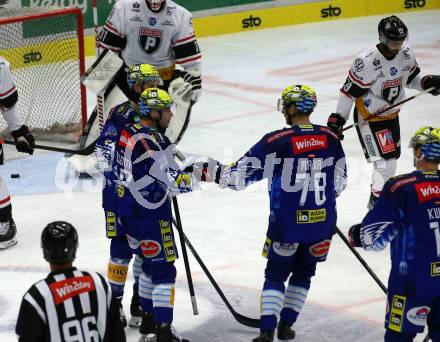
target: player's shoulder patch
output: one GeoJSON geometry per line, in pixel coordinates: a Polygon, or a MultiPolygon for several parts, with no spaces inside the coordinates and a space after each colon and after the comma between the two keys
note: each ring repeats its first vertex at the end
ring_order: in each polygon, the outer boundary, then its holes
{"type": "Polygon", "coordinates": [[[269,133],[265,136],[265,141],[268,143],[273,143],[273,142],[282,138],[286,136],[294,134],[293,133],[293,129],[291,128],[284,128],[286,129],[279,130],[269,133]]]}
{"type": "Polygon", "coordinates": [[[411,173],[407,174],[403,174],[395,176],[391,178],[387,181],[387,187],[391,193],[393,193],[402,187],[406,185],[411,184],[417,181],[417,177],[414,173],[411,173]]]}

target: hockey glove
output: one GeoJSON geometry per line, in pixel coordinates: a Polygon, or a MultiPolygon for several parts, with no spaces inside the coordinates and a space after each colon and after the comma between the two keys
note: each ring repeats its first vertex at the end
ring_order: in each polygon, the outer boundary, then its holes
{"type": "Polygon", "coordinates": [[[356,247],[362,247],[362,244],[360,238],[360,231],[362,224],[356,224],[351,227],[348,232],[348,235],[351,246],[356,247]]]}
{"type": "Polygon", "coordinates": [[[197,102],[201,95],[202,82],[200,74],[194,75],[186,71],[179,71],[178,77],[171,82],[168,90],[173,99],[184,103],[197,102]]]}
{"type": "Polygon", "coordinates": [[[327,126],[338,136],[340,140],[341,140],[345,139],[342,133],[343,126],[345,125],[346,121],[346,120],[337,113],[332,113],[329,117],[327,122],[327,126]]]}
{"type": "Polygon", "coordinates": [[[425,90],[432,87],[433,87],[437,88],[433,90],[429,93],[435,96],[440,95],[440,76],[438,75],[429,75],[422,78],[422,88],[425,90]]]}
{"type": "Polygon", "coordinates": [[[15,130],[11,132],[11,134],[14,139],[16,144],[16,148],[19,152],[28,153],[32,155],[34,151],[35,143],[35,139],[29,129],[26,125],[22,125],[18,130],[15,130]]]}
{"type": "Polygon", "coordinates": [[[219,182],[223,165],[214,159],[208,158],[208,161],[204,162],[196,162],[186,167],[183,171],[185,172],[189,172],[193,173],[195,177],[203,182],[214,182],[218,184],[219,182]]]}

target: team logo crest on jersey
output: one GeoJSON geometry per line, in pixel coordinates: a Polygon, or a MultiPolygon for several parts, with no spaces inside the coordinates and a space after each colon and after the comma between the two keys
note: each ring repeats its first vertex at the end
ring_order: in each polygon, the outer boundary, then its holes
{"type": "Polygon", "coordinates": [[[396,145],[393,139],[392,133],[390,130],[386,129],[375,133],[376,135],[377,141],[379,142],[379,146],[383,154],[386,154],[395,151],[396,147],[396,145]]]}
{"type": "Polygon", "coordinates": [[[398,79],[384,81],[382,87],[382,94],[383,98],[387,103],[391,104],[395,103],[394,102],[399,96],[401,92],[402,86],[402,82],[401,78],[396,78],[398,79]]]}
{"type": "Polygon", "coordinates": [[[162,43],[163,31],[161,30],[154,29],[142,27],[139,30],[139,43],[141,48],[148,54],[153,54],[158,51],[162,43]]]}
{"type": "Polygon", "coordinates": [[[151,26],[155,26],[157,22],[156,18],[152,17],[151,16],[148,20],[149,25],[151,26]]]}
{"type": "Polygon", "coordinates": [[[390,74],[391,76],[395,76],[398,72],[398,69],[395,67],[391,67],[390,70],[390,74]]]}

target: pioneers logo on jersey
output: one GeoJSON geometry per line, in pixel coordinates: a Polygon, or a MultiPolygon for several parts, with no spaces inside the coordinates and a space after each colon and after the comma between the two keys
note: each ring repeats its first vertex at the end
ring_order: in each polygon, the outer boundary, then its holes
{"type": "Polygon", "coordinates": [[[95,285],[92,276],[83,276],[79,277],[71,278],[55,282],[49,285],[55,302],[57,305],[75,296],[88,292],[95,290],[95,285]]]}
{"type": "Polygon", "coordinates": [[[292,138],[293,150],[293,154],[299,154],[310,151],[314,150],[318,150],[327,148],[328,146],[327,136],[323,135],[304,135],[302,136],[295,136],[292,138]]]}
{"type": "Polygon", "coordinates": [[[154,29],[143,27],[142,26],[139,30],[139,43],[141,48],[148,54],[153,54],[158,51],[160,47],[162,42],[163,32],[162,30],[154,29]]]}
{"type": "Polygon", "coordinates": [[[440,199],[440,182],[424,182],[415,185],[416,190],[418,197],[419,202],[422,203],[435,199],[440,199]]]}
{"type": "Polygon", "coordinates": [[[398,79],[384,81],[382,85],[382,94],[383,98],[387,103],[391,104],[395,103],[394,102],[399,96],[401,92],[402,86],[402,79],[400,78],[396,78],[398,79]]]}
{"type": "Polygon", "coordinates": [[[379,141],[379,146],[383,154],[389,153],[395,151],[396,147],[396,145],[393,139],[392,132],[388,129],[386,129],[375,133],[378,143],[379,141]]]}

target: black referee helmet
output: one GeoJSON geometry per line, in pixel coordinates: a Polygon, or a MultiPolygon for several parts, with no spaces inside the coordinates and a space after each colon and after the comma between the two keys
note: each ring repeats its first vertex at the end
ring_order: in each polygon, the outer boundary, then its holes
{"type": "Polygon", "coordinates": [[[76,251],[78,247],[78,235],[76,230],[70,223],[63,221],[55,221],[48,224],[43,230],[41,237],[41,247],[42,247],[45,260],[51,263],[61,263],[70,262],[74,260],[76,256],[76,251]]]}

